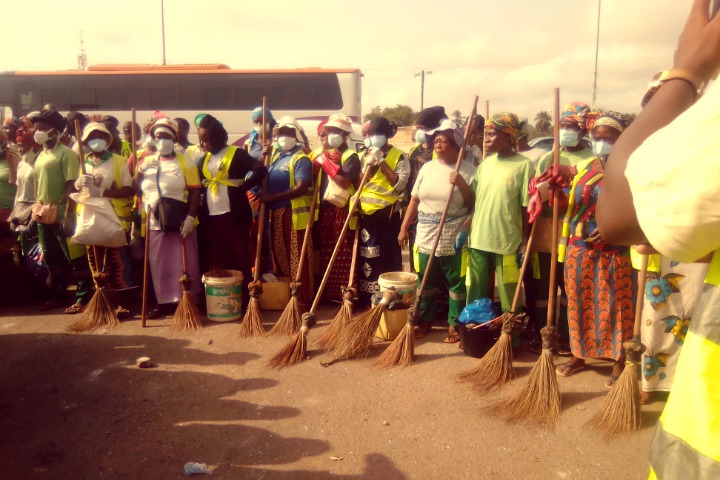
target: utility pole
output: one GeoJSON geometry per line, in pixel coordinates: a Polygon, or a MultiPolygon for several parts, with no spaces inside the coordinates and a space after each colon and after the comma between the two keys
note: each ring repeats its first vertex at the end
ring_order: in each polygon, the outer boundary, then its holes
{"type": "Polygon", "coordinates": [[[597,26],[596,41],[595,64],[592,99],[592,110],[595,110],[596,105],[597,91],[598,60],[599,52],[600,26],[601,2],[603,0],[598,0],[597,26]]]}
{"type": "Polygon", "coordinates": [[[87,56],[85,52],[84,46],[83,33],[84,32],[80,31],[80,52],[77,56],[78,70],[87,70],[87,56]]]}
{"type": "Polygon", "coordinates": [[[166,66],[166,55],[165,36],[165,32],[164,9],[164,0],[161,0],[161,12],[162,34],[162,64],[166,66]]]}
{"type": "Polygon", "coordinates": [[[424,92],[425,76],[433,73],[431,72],[433,71],[427,71],[423,70],[419,73],[414,74],[414,78],[420,76],[421,78],[421,105],[420,110],[422,111],[424,108],[424,92]]]}

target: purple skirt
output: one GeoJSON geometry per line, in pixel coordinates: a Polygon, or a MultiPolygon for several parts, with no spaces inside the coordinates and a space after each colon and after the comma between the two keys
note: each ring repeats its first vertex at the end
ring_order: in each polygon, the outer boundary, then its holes
{"type": "MultiPolygon", "coordinates": [[[[176,303],[180,301],[183,293],[179,280],[183,273],[181,234],[177,233],[164,234],[160,231],[151,230],[149,237],[149,263],[152,280],[158,304],[176,303]]],[[[198,251],[196,231],[195,230],[185,239],[187,252],[188,274],[191,279],[191,291],[197,302],[202,291],[202,286],[198,258],[198,251]]]]}

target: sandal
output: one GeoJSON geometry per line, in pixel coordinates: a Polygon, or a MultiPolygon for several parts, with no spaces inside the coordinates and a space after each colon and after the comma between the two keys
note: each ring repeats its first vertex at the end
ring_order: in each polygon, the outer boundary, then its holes
{"type": "Polygon", "coordinates": [[[569,377],[581,370],[585,368],[586,364],[583,362],[572,363],[569,361],[559,365],[556,369],[556,373],[561,376],[565,377],[569,377]]]}
{"type": "Polygon", "coordinates": [[[148,319],[156,319],[164,315],[163,309],[159,305],[152,308],[147,312],[146,317],[148,319]]]}
{"type": "Polygon", "coordinates": [[[449,328],[447,337],[444,339],[444,343],[458,343],[460,340],[459,334],[455,328],[456,327],[449,327],[449,328]]]}
{"type": "Polygon", "coordinates": [[[431,331],[432,327],[432,323],[428,322],[424,322],[414,327],[414,335],[413,335],[415,339],[419,339],[425,337],[431,331]]]}
{"type": "Polygon", "coordinates": [[[84,310],[85,306],[84,304],[76,303],[71,306],[65,309],[65,314],[72,315],[80,313],[84,310]]]}
{"type": "Polygon", "coordinates": [[[116,307],[116,314],[119,320],[127,319],[131,316],[131,312],[128,309],[121,306],[116,307]]]}
{"type": "Polygon", "coordinates": [[[572,356],[572,352],[570,347],[568,343],[563,342],[559,342],[556,347],[556,353],[558,356],[565,357],[570,357],[572,356]]]}

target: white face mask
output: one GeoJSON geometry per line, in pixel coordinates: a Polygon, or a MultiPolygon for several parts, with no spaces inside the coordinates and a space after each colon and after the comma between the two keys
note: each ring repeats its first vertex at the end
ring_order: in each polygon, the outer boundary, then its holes
{"type": "Polygon", "coordinates": [[[341,134],[334,133],[330,133],[327,137],[327,141],[328,145],[332,148],[337,148],[341,146],[344,142],[344,141],[341,134]]]}
{"type": "Polygon", "coordinates": [[[169,139],[158,139],[156,142],[157,148],[159,153],[166,156],[171,154],[174,150],[174,142],[169,139]]]}
{"type": "Polygon", "coordinates": [[[371,146],[371,141],[369,137],[366,137],[364,140],[364,144],[366,148],[370,148],[371,146]]]}
{"type": "Polygon", "coordinates": [[[34,139],[36,143],[42,145],[47,142],[50,138],[50,134],[53,130],[45,131],[36,130],[34,134],[34,139]]]}
{"type": "Polygon", "coordinates": [[[260,125],[255,125],[253,128],[254,131],[259,134],[262,132],[262,126],[260,125]]]}
{"type": "Polygon", "coordinates": [[[600,157],[609,155],[614,145],[606,141],[598,141],[592,140],[592,151],[595,156],[600,157]]]}
{"type": "Polygon", "coordinates": [[[560,129],[559,134],[559,142],[561,147],[574,147],[578,145],[579,141],[579,132],[573,130],[565,129],[560,129]]]}
{"type": "Polygon", "coordinates": [[[101,152],[105,150],[107,146],[107,141],[103,139],[92,139],[87,142],[87,144],[93,152],[97,152],[95,153],[101,152]]]}
{"type": "Polygon", "coordinates": [[[424,130],[417,130],[415,134],[415,141],[422,144],[427,143],[425,132],[424,130]]]}
{"type": "Polygon", "coordinates": [[[381,148],[385,146],[387,142],[387,137],[384,135],[372,135],[368,138],[370,138],[370,142],[373,147],[381,148]]]}
{"type": "Polygon", "coordinates": [[[277,141],[281,148],[286,151],[291,149],[295,147],[297,143],[297,139],[293,137],[281,136],[282,137],[278,137],[277,141]]]}
{"type": "Polygon", "coordinates": [[[145,138],[144,145],[147,147],[155,147],[156,145],[156,143],[154,139],[149,134],[145,136],[145,138]]]}

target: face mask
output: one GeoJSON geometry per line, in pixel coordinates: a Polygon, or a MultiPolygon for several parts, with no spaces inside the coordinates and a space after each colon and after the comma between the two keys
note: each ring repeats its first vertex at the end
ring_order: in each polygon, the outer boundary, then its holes
{"type": "Polygon", "coordinates": [[[157,148],[159,153],[166,156],[173,152],[174,148],[174,142],[169,139],[160,139],[156,141],[157,148]]]}
{"type": "Polygon", "coordinates": [[[387,137],[384,135],[372,135],[371,134],[370,139],[371,146],[378,147],[376,148],[381,148],[386,145],[387,141],[387,137]]]}
{"type": "Polygon", "coordinates": [[[262,130],[262,129],[261,125],[255,125],[253,128],[254,132],[261,134],[262,130]]]}
{"type": "Polygon", "coordinates": [[[277,141],[280,147],[284,150],[289,150],[295,147],[297,142],[296,138],[292,137],[283,136],[279,137],[278,137],[277,141]]]}
{"type": "Polygon", "coordinates": [[[425,132],[424,130],[417,130],[415,134],[415,141],[420,144],[427,143],[425,132]]]}
{"type": "Polygon", "coordinates": [[[53,130],[49,131],[43,131],[37,130],[34,134],[34,138],[35,142],[41,145],[45,144],[49,139],[50,141],[50,132],[53,130]]]}
{"type": "Polygon", "coordinates": [[[341,134],[333,133],[327,135],[327,141],[328,145],[332,148],[337,148],[341,146],[344,142],[344,141],[341,134]]]}
{"type": "Polygon", "coordinates": [[[565,129],[560,129],[559,134],[559,142],[561,147],[574,147],[578,145],[579,141],[579,132],[571,130],[565,129]]]}
{"type": "Polygon", "coordinates": [[[144,143],[146,147],[154,147],[156,146],[156,142],[150,135],[146,135],[145,137],[145,141],[144,143]]]}
{"type": "Polygon", "coordinates": [[[88,145],[93,152],[101,152],[105,150],[107,146],[107,144],[106,140],[102,139],[92,139],[87,142],[88,145]]]}
{"type": "Polygon", "coordinates": [[[364,140],[364,144],[366,148],[370,148],[371,146],[371,141],[369,137],[366,137],[364,140]]]}
{"type": "Polygon", "coordinates": [[[592,140],[592,150],[594,155],[598,157],[609,155],[614,145],[606,141],[598,141],[592,140]]]}

